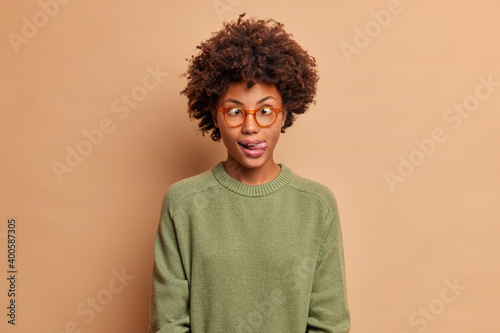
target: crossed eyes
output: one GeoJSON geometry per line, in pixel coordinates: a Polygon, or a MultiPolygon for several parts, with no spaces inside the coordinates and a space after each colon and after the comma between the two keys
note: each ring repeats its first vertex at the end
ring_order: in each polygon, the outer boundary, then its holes
{"type": "MultiPolygon", "coordinates": [[[[274,108],[268,107],[262,107],[258,109],[254,110],[245,110],[240,108],[232,107],[230,108],[223,108],[226,114],[230,115],[231,116],[236,116],[240,115],[244,113],[251,113],[256,112],[263,116],[270,115],[274,112],[275,112],[274,108]]],[[[278,110],[280,109],[275,109],[278,110]]]]}

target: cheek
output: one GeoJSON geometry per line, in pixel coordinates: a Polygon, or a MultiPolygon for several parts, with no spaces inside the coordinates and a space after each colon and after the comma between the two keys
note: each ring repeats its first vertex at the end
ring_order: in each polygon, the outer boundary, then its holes
{"type": "Polygon", "coordinates": [[[270,133],[269,137],[271,140],[274,147],[277,143],[280,137],[281,132],[280,131],[280,127],[278,127],[271,132],[273,133],[270,133]]]}
{"type": "Polygon", "coordinates": [[[234,146],[236,139],[236,134],[229,128],[223,126],[222,128],[219,128],[220,134],[221,132],[221,137],[223,142],[226,147],[227,148],[231,148],[234,146]]]}

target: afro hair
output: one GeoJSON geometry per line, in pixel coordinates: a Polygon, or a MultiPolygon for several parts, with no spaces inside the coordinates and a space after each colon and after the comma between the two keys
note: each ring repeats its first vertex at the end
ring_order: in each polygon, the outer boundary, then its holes
{"type": "Polygon", "coordinates": [[[315,58],[309,55],[298,43],[293,40],[293,35],[286,32],[283,24],[271,19],[266,20],[242,19],[246,13],[242,13],[236,22],[224,22],[223,27],[220,31],[212,33],[212,37],[201,43],[196,49],[200,50],[196,56],[191,56],[187,71],[180,77],[187,77],[187,87],[180,92],[188,98],[188,113],[190,117],[200,120],[199,127],[203,135],[211,131],[211,138],[218,142],[221,138],[220,130],[215,126],[212,116],[218,97],[226,92],[231,82],[236,81],[242,81],[247,82],[248,89],[256,83],[263,83],[274,84],[281,95],[286,112],[285,124],[281,129],[281,133],[285,133],[285,128],[290,127],[296,119],[296,115],[303,114],[311,103],[315,103],[314,97],[316,93],[318,77],[315,58]]]}

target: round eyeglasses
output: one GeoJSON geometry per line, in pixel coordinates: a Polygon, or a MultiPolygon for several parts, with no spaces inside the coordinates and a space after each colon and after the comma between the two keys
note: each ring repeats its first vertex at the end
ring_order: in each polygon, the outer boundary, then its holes
{"type": "Polygon", "coordinates": [[[276,120],[279,113],[282,112],[284,105],[280,108],[262,107],[258,109],[254,110],[245,110],[241,108],[236,107],[222,108],[220,106],[216,105],[217,110],[222,113],[225,121],[228,126],[233,127],[238,127],[242,125],[245,121],[248,114],[252,114],[257,124],[261,127],[268,127],[274,124],[276,120]]]}

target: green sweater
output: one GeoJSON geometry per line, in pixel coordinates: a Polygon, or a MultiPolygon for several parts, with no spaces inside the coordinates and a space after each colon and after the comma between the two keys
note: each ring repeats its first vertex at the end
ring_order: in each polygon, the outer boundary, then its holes
{"type": "Polygon", "coordinates": [[[348,332],[350,328],[350,315],[347,303],[342,238],[336,202],[333,193],[324,185],[297,175],[282,163],[279,175],[271,181],[260,185],[246,185],[229,176],[220,161],[211,170],[177,182],[170,186],[164,197],[155,245],[155,260],[152,280],[150,332],[236,333],[243,332],[281,332],[285,333],[322,332],[348,332]]]}

